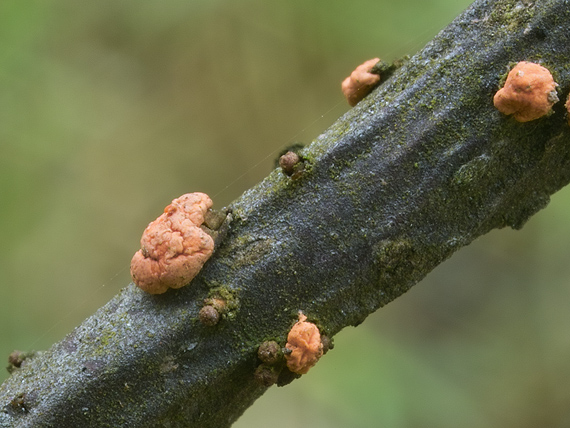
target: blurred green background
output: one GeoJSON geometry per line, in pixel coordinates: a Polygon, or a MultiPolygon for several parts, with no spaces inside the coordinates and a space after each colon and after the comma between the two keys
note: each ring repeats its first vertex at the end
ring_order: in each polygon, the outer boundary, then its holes
{"type": "MultiPolygon", "coordinates": [[[[0,311],[0,355],[6,361],[11,350],[47,349],[129,283],[128,266],[144,228],[173,198],[190,191],[204,191],[212,196],[217,207],[225,206],[268,174],[278,151],[295,141],[310,142],[348,108],[340,92],[340,82],[357,64],[376,55],[388,60],[417,51],[471,2],[467,0],[394,1],[353,0],[349,1],[293,0],[286,2],[209,0],[100,0],[92,3],[73,0],[5,0],[0,3],[0,311]]],[[[497,230],[456,254],[411,291],[368,318],[361,327],[345,329],[335,339],[335,348],[305,377],[284,388],[273,387],[236,423],[235,427],[502,427],[570,427],[570,265],[568,261],[570,191],[564,190],[521,231],[497,230]]]]}

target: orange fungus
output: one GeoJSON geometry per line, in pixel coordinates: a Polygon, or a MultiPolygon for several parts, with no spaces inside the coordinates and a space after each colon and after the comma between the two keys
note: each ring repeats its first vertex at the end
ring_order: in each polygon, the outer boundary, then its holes
{"type": "Polygon", "coordinates": [[[503,88],[498,91],[494,97],[494,105],[501,112],[507,115],[512,115],[518,122],[525,122],[534,120],[546,115],[550,112],[552,107],[558,100],[556,92],[557,82],[556,84],[549,70],[542,66],[534,63],[522,61],[517,64],[509,73],[503,88]]]}
{"type": "Polygon", "coordinates": [[[314,324],[306,321],[306,316],[299,312],[299,321],[294,324],[288,335],[286,347],[289,351],[285,356],[288,369],[292,372],[299,374],[306,374],[317,362],[323,354],[323,345],[321,341],[321,336],[318,327],[314,324]]]}
{"type": "Polygon", "coordinates": [[[357,67],[342,83],[341,87],[344,95],[350,105],[354,106],[373,90],[380,80],[380,75],[376,74],[370,72],[374,66],[380,61],[378,57],[365,62],[357,67]]]}
{"type": "Polygon", "coordinates": [[[141,249],[134,254],[131,263],[131,275],[135,284],[142,289],[152,294],[160,294],[165,292],[170,288],[179,288],[189,283],[196,275],[213,252],[214,244],[212,237],[202,230],[201,226],[204,221],[204,216],[213,204],[210,198],[204,193],[189,193],[176,198],[165,208],[164,213],[148,225],[141,238],[141,249]]]}

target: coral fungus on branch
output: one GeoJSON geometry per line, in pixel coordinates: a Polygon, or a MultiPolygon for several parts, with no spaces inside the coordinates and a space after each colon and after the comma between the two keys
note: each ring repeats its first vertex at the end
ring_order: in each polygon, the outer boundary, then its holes
{"type": "Polygon", "coordinates": [[[507,115],[512,115],[518,122],[525,122],[534,120],[546,115],[550,112],[553,105],[558,99],[556,92],[557,83],[555,83],[550,71],[544,67],[531,62],[521,61],[509,72],[504,87],[497,92],[494,97],[494,105],[498,110],[507,115]]]}
{"type": "Polygon", "coordinates": [[[173,200],[171,204],[166,207],[163,214],[147,226],[141,238],[141,250],[137,251],[131,260],[131,276],[136,285],[142,289],[152,294],[160,294],[165,292],[170,288],[179,288],[189,283],[200,270],[205,262],[212,254],[214,247],[214,240],[200,227],[204,221],[204,216],[213,204],[210,198],[204,193],[190,193],[173,200]]]}
{"type": "Polygon", "coordinates": [[[371,73],[372,68],[381,60],[378,58],[373,58],[358,66],[342,83],[341,87],[344,95],[351,106],[354,106],[373,90],[376,85],[380,82],[380,75],[371,73]]]}
{"type": "Polygon", "coordinates": [[[299,319],[291,329],[288,335],[286,347],[291,352],[285,355],[287,362],[287,366],[290,371],[299,374],[306,374],[318,361],[323,354],[323,345],[318,327],[314,324],[306,321],[307,317],[303,314],[299,312],[299,319]]]}

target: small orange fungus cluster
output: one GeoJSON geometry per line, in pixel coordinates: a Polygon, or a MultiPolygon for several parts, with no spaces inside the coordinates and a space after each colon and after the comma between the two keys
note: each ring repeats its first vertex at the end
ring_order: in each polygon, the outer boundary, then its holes
{"type": "Polygon", "coordinates": [[[204,221],[204,216],[213,204],[210,198],[204,193],[189,193],[176,198],[165,208],[164,213],[148,225],[141,238],[141,249],[134,254],[131,263],[131,276],[136,285],[142,289],[152,294],[160,294],[165,292],[170,288],[179,288],[189,283],[196,275],[213,252],[214,246],[214,240],[200,227],[204,221]]]}
{"type": "Polygon", "coordinates": [[[354,106],[373,90],[380,80],[380,75],[371,73],[372,68],[380,61],[378,57],[365,62],[357,67],[342,83],[342,92],[350,105],[354,106]]]}
{"type": "Polygon", "coordinates": [[[498,91],[494,97],[494,104],[497,109],[507,115],[512,115],[518,122],[525,122],[534,120],[546,115],[550,112],[552,107],[558,100],[556,89],[557,85],[548,69],[535,63],[523,61],[517,64],[509,73],[503,88],[498,91]]]}
{"type": "Polygon", "coordinates": [[[321,336],[318,327],[314,324],[306,321],[307,317],[299,312],[299,319],[291,329],[288,335],[286,347],[290,352],[285,355],[287,367],[292,372],[299,374],[306,374],[317,362],[323,354],[323,345],[321,341],[321,336]]]}

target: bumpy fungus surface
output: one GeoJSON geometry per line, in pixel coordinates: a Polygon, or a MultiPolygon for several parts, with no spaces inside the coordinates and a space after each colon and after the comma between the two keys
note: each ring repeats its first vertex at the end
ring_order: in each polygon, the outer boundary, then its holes
{"type": "Polygon", "coordinates": [[[523,61],[518,63],[509,73],[505,83],[504,87],[497,92],[494,97],[494,105],[498,110],[507,115],[512,115],[518,122],[525,122],[537,119],[549,113],[554,103],[558,101],[556,90],[557,85],[548,69],[537,64],[523,61]]]}
{"type": "Polygon", "coordinates": [[[372,89],[380,82],[380,76],[377,74],[370,73],[371,69],[380,61],[378,57],[365,62],[357,67],[342,83],[341,87],[344,95],[351,106],[354,106],[373,90],[372,89]]]}
{"type": "Polygon", "coordinates": [[[314,324],[306,321],[306,316],[300,313],[298,322],[293,326],[288,335],[286,348],[292,352],[285,355],[288,369],[292,372],[299,374],[306,374],[317,362],[323,354],[323,345],[318,327],[314,324]]]}
{"type": "Polygon", "coordinates": [[[170,288],[179,288],[189,283],[196,275],[213,252],[214,246],[214,240],[199,227],[204,221],[204,216],[213,204],[211,200],[205,193],[190,193],[173,200],[171,204],[166,207],[163,214],[147,226],[141,238],[141,250],[136,252],[131,261],[131,276],[136,285],[142,289],[152,294],[160,294],[165,292],[170,288]]]}
{"type": "Polygon", "coordinates": [[[220,314],[213,306],[207,305],[202,307],[199,313],[199,319],[201,323],[207,326],[214,326],[219,322],[220,318],[220,314]]]}
{"type": "Polygon", "coordinates": [[[274,365],[278,363],[282,360],[283,355],[280,347],[277,342],[273,341],[267,341],[262,343],[258,349],[258,358],[264,363],[270,365],[274,365]]]}
{"type": "Polygon", "coordinates": [[[301,159],[297,153],[289,151],[283,155],[279,159],[279,164],[282,169],[283,173],[289,176],[294,175],[296,167],[299,163],[301,159]]]}

